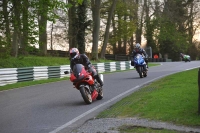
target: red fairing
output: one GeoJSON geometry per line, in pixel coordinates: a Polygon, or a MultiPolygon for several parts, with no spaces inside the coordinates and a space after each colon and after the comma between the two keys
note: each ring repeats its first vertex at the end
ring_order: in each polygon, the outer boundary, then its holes
{"type": "MultiPolygon", "coordinates": [[[[75,73],[71,73],[70,79],[71,83],[72,81],[73,83],[76,78],[74,74],[75,73]]],[[[80,76],[84,75],[88,75],[86,70],[83,68],[81,70],[80,76]]]]}
{"type": "Polygon", "coordinates": [[[73,73],[71,73],[70,80],[72,83],[76,78],[73,73]]]}
{"type": "Polygon", "coordinates": [[[98,94],[98,93],[95,89],[92,94],[92,99],[93,101],[97,98],[98,94]]]}
{"type": "Polygon", "coordinates": [[[92,76],[91,75],[87,75],[83,81],[86,81],[89,85],[93,85],[94,84],[94,80],[92,76]]]}
{"type": "MultiPolygon", "coordinates": [[[[93,85],[94,84],[94,80],[92,76],[91,77],[91,73],[87,72],[84,68],[84,66],[81,70],[80,74],[78,75],[80,76],[84,76],[84,78],[79,82],[84,82],[84,81],[88,83],[89,85],[93,85]]],[[[75,73],[71,73],[70,80],[72,82],[73,82],[77,79],[74,74],[75,73]]]]}

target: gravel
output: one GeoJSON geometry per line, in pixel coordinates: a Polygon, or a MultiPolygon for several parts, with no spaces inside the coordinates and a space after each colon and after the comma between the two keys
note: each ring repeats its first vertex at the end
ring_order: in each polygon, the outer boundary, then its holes
{"type": "Polygon", "coordinates": [[[181,132],[200,133],[200,128],[193,127],[189,127],[178,125],[176,125],[164,122],[154,121],[146,119],[134,118],[121,118],[123,119],[115,118],[104,118],[100,119],[95,119],[89,120],[77,129],[71,132],[72,133],[120,133],[117,128],[123,125],[129,125],[134,126],[147,127],[157,129],[164,129],[173,130],[181,132]]]}

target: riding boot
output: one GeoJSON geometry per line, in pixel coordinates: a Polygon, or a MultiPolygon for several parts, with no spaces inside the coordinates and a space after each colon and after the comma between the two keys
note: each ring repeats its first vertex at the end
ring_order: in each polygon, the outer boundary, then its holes
{"type": "Polygon", "coordinates": [[[95,85],[93,84],[92,86],[91,84],[92,92],[95,90],[95,85]]]}
{"type": "Polygon", "coordinates": [[[146,68],[150,68],[148,66],[148,59],[146,58],[145,60],[146,64],[146,68]]]}
{"type": "Polygon", "coordinates": [[[94,76],[94,77],[101,86],[103,86],[103,83],[101,79],[98,74],[94,76]]]}
{"type": "Polygon", "coordinates": [[[148,70],[145,64],[144,66],[144,70],[147,71],[148,71],[148,70]]]}

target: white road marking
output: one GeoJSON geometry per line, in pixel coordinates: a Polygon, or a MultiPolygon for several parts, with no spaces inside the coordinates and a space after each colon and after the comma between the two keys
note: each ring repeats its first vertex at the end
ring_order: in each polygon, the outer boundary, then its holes
{"type": "Polygon", "coordinates": [[[92,112],[105,105],[113,101],[126,94],[136,89],[137,88],[141,87],[139,86],[137,86],[129,90],[124,92],[125,93],[122,93],[111,99],[106,102],[103,103],[91,109],[79,116],[75,118],[63,125],[59,127],[53,131],[49,132],[50,133],[56,133],[60,131],[73,123],[84,117],[92,112]]]}

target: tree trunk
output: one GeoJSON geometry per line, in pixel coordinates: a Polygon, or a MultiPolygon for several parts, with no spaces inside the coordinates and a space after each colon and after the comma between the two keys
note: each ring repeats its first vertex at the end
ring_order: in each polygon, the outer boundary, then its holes
{"type": "Polygon", "coordinates": [[[93,38],[92,53],[92,59],[97,60],[98,60],[98,43],[99,39],[100,23],[100,10],[101,0],[93,0],[91,1],[95,3],[92,4],[93,24],[94,24],[93,27],[93,38]]]}
{"type": "Polygon", "coordinates": [[[117,0],[113,0],[113,2],[109,12],[106,26],[106,30],[104,35],[104,39],[103,46],[101,52],[101,58],[105,58],[105,53],[108,41],[109,37],[109,32],[111,20],[116,6],[117,0]]]}
{"type": "MultiPolygon", "coordinates": [[[[123,50],[122,45],[122,39],[121,41],[122,37],[122,32],[123,34],[122,30],[122,26],[121,21],[118,21],[118,32],[117,36],[119,36],[116,38],[119,38],[118,41],[117,45],[118,43],[118,52],[121,52],[119,53],[117,54],[122,54],[123,50]]],[[[122,17],[120,13],[118,11],[117,17],[118,15],[118,20],[121,20],[121,16],[122,17]]]]}
{"type": "Polygon", "coordinates": [[[69,49],[73,47],[78,47],[76,39],[77,30],[76,26],[77,28],[76,23],[76,11],[75,2],[74,4],[73,0],[65,0],[69,2],[68,3],[72,4],[72,6],[73,7],[69,8],[68,15],[69,19],[67,20],[69,21],[68,28],[69,26],[68,31],[68,35],[69,45],[69,49]]]}
{"type": "MultiPolygon", "coordinates": [[[[136,43],[140,43],[141,45],[141,38],[142,32],[143,22],[144,8],[144,6],[142,9],[140,21],[139,20],[138,18],[137,20],[137,24],[136,37],[136,43]]],[[[139,6],[138,0],[137,3],[139,6]]],[[[139,16],[136,17],[139,18],[139,16]]]]}
{"type": "MultiPolygon", "coordinates": [[[[113,16],[112,19],[112,23],[113,33],[113,37],[117,36],[116,35],[116,31],[117,31],[115,24],[115,20],[113,16]]],[[[117,49],[116,42],[113,42],[112,47],[113,45],[113,54],[116,54],[117,53],[117,49]]]]}
{"type": "Polygon", "coordinates": [[[23,14],[22,19],[23,23],[23,27],[22,31],[23,33],[21,46],[22,54],[27,55],[25,54],[29,54],[27,53],[28,39],[28,6],[29,8],[28,4],[28,0],[23,0],[22,8],[23,14]]]}
{"type": "Polygon", "coordinates": [[[189,41],[188,39],[190,45],[191,43],[192,45],[194,33],[193,28],[193,23],[194,19],[193,12],[194,5],[192,2],[190,5],[189,17],[188,24],[188,29],[189,39],[188,37],[189,41]]]}
{"type": "Polygon", "coordinates": [[[39,44],[40,54],[42,55],[46,55],[47,53],[47,32],[46,34],[47,30],[46,32],[47,24],[47,17],[48,7],[49,1],[47,0],[40,0],[39,3],[39,44]]]}
{"type": "Polygon", "coordinates": [[[86,19],[86,14],[87,0],[83,0],[82,4],[81,5],[79,4],[77,13],[78,15],[78,29],[77,38],[78,48],[80,53],[85,53],[85,29],[87,28],[86,19]]]}
{"type": "Polygon", "coordinates": [[[11,47],[11,40],[10,29],[10,25],[9,27],[10,23],[8,17],[8,11],[7,10],[8,6],[7,8],[8,1],[7,0],[3,0],[3,16],[5,21],[6,33],[5,32],[6,36],[6,42],[7,40],[6,45],[7,43],[6,48],[9,50],[11,47]]]}
{"type": "Polygon", "coordinates": [[[12,1],[13,3],[13,8],[14,12],[13,21],[14,31],[13,35],[12,50],[11,55],[15,57],[18,57],[19,39],[20,33],[20,9],[19,11],[21,2],[22,1],[18,1],[14,0],[12,1]]]}
{"type": "MultiPolygon", "coordinates": [[[[123,45],[124,43],[123,48],[123,52],[121,53],[126,54],[127,44],[127,36],[128,35],[124,34],[123,39],[123,45]]],[[[124,16],[124,21],[128,20],[127,19],[126,13],[124,16]]],[[[126,34],[127,30],[127,29],[124,29],[126,34]]]]}
{"type": "Polygon", "coordinates": [[[50,49],[53,50],[53,34],[54,24],[52,22],[51,27],[51,34],[50,45],[50,49]]]}

